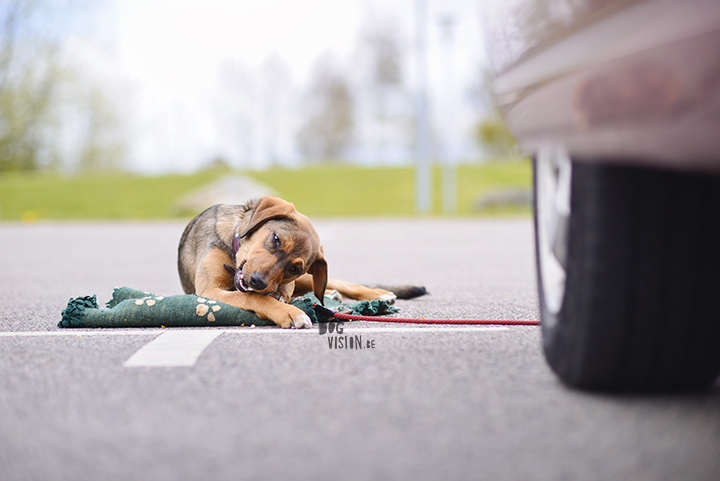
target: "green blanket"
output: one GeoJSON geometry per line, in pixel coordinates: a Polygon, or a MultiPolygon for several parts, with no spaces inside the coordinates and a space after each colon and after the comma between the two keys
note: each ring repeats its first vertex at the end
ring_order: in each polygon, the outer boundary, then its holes
{"type": "MultiPolygon", "coordinates": [[[[213,300],[193,295],[160,296],[126,287],[114,289],[112,298],[106,305],[107,309],[100,309],[95,295],[79,297],[70,300],[57,327],[72,328],[100,328],[213,326],[275,326],[275,323],[267,319],[261,319],[251,312],[213,300]]],[[[313,323],[336,321],[332,316],[332,311],[362,315],[380,315],[398,312],[397,308],[391,306],[385,301],[363,301],[350,304],[342,304],[325,297],[325,306],[330,309],[323,309],[315,295],[309,294],[302,297],[294,298],[291,303],[305,312],[311,319],[313,323]]]]}

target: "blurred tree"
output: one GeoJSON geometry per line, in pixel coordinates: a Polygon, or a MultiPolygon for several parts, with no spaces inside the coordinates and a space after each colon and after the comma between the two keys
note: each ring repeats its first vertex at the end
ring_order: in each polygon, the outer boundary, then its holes
{"type": "Polygon", "coordinates": [[[492,116],[482,119],[477,123],[475,136],[477,141],[487,154],[496,157],[504,157],[511,156],[517,153],[517,147],[515,139],[501,118],[492,116]]]}
{"type": "Polygon", "coordinates": [[[479,119],[475,125],[474,139],[484,151],[487,156],[498,157],[507,157],[516,155],[518,152],[516,140],[503,121],[495,103],[493,93],[493,76],[486,70],[480,68],[476,79],[470,92],[470,97],[479,114],[479,119]]]}
{"type": "Polygon", "coordinates": [[[84,172],[90,172],[122,170],[127,152],[127,146],[119,131],[119,119],[116,111],[106,98],[102,89],[97,86],[92,86],[83,97],[85,110],[84,121],[80,129],[81,139],[79,143],[80,148],[77,161],[76,170],[84,172]]]}
{"type": "Polygon", "coordinates": [[[374,147],[377,160],[385,159],[402,149],[406,149],[412,144],[414,132],[413,123],[414,115],[412,98],[405,85],[403,67],[405,50],[400,23],[396,19],[370,14],[366,20],[361,32],[358,56],[362,70],[360,76],[359,95],[361,99],[361,110],[370,110],[361,126],[363,142],[374,147]]]}
{"type": "Polygon", "coordinates": [[[557,37],[561,31],[568,29],[577,17],[604,9],[613,4],[615,0],[536,0],[532,2],[524,2],[515,4],[513,10],[513,19],[516,27],[515,36],[512,40],[521,41],[524,49],[528,49],[537,46],[550,37],[557,37]]]}
{"type": "Polygon", "coordinates": [[[60,74],[57,61],[57,44],[50,39],[34,34],[33,29],[38,28],[34,3],[18,0],[0,1],[0,170],[34,170],[40,166],[40,152],[42,148],[42,134],[52,127],[51,116],[56,85],[60,74]]]}
{"type": "Polygon", "coordinates": [[[263,106],[261,110],[264,139],[264,151],[271,165],[277,165],[284,156],[285,134],[290,131],[288,120],[292,117],[290,113],[293,90],[292,76],[289,68],[277,54],[272,53],[263,64],[260,73],[262,88],[262,98],[263,106]]]}
{"type": "Polygon", "coordinates": [[[218,87],[213,102],[213,113],[217,122],[222,144],[219,150],[232,166],[242,168],[265,167],[281,163],[293,156],[293,127],[292,129],[294,90],[292,76],[289,68],[277,54],[271,54],[257,71],[252,71],[236,61],[225,60],[220,66],[217,76],[218,87]]]}
{"type": "Polygon", "coordinates": [[[83,66],[71,65],[71,60],[64,50],[66,40],[78,25],[75,20],[89,17],[95,10],[82,1],[25,0],[0,0],[0,170],[35,170],[43,168],[69,167],[96,170],[106,167],[118,168],[124,158],[124,147],[119,137],[113,133],[119,121],[101,86],[94,82],[89,89],[83,66]],[[67,138],[74,138],[77,144],[68,149],[67,145],[67,138]],[[64,121],[69,112],[73,117],[73,121],[64,121]],[[107,143],[112,136],[113,142],[107,143]]]}
{"type": "Polygon", "coordinates": [[[213,102],[215,117],[218,123],[218,130],[222,137],[223,145],[222,150],[229,163],[236,168],[250,168],[256,156],[257,149],[255,140],[258,128],[258,119],[256,114],[260,109],[258,102],[258,84],[252,72],[238,62],[226,61],[219,66],[217,95],[213,102]]]}
{"type": "Polygon", "coordinates": [[[309,114],[297,133],[297,139],[299,148],[305,157],[311,159],[338,160],[350,145],[353,138],[354,120],[354,101],[347,81],[329,58],[325,57],[317,63],[309,92],[307,92],[305,111],[309,114]]]}
{"type": "Polygon", "coordinates": [[[373,16],[364,28],[363,39],[370,58],[371,76],[373,84],[381,88],[389,88],[401,86],[403,82],[402,61],[402,54],[397,23],[387,19],[378,19],[373,16]]]}

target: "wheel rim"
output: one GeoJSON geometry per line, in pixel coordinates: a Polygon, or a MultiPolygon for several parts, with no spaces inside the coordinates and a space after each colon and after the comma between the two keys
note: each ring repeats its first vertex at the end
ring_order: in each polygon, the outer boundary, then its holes
{"type": "Polygon", "coordinates": [[[571,207],[571,191],[572,163],[566,152],[559,149],[544,149],[539,152],[537,158],[537,213],[538,249],[540,276],[544,304],[548,312],[553,315],[551,319],[545,320],[546,324],[556,322],[555,317],[561,309],[564,298],[567,274],[566,269],[568,246],[568,230],[571,207]]]}

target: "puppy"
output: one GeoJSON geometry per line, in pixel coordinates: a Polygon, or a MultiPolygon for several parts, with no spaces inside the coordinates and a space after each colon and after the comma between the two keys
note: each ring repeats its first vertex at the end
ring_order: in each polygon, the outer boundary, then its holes
{"type": "Polygon", "coordinates": [[[182,286],[185,292],[217,300],[253,312],[260,317],[270,319],[282,328],[302,328],[311,326],[311,320],[304,312],[288,303],[291,297],[311,291],[323,302],[326,288],[338,290],[342,295],[359,300],[383,299],[393,302],[397,296],[392,292],[340,281],[328,279],[328,268],[318,234],[309,219],[297,211],[291,203],[275,197],[262,197],[242,205],[216,205],[199,214],[188,224],[181,238],[178,251],[178,269],[182,286]]]}

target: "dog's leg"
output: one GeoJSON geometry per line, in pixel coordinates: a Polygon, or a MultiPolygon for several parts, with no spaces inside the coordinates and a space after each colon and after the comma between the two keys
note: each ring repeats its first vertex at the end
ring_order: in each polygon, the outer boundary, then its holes
{"type": "Polygon", "coordinates": [[[246,310],[254,312],[258,317],[271,320],[279,326],[283,328],[300,328],[311,327],[312,323],[308,315],[300,309],[296,307],[277,300],[270,296],[250,292],[230,291],[226,291],[219,288],[215,288],[198,295],[216,300],[246,310]]]}
{"type": "MultiPolygon", "coordinates": [[[[351,283],[335,279],[328,279],[327,289],[332,290],[336,290],[345,297],[357,300],[384,300],[390,302],[394,302],[397,297],[394,293],[386,290],[371,288],[358,284],[351,283]]],[[[312,276],[306,274],[297,279],[296,278],[294,295],[301,295],[312,291],[313,281],[312,276]]]]}
{"type": "Polygon", "coordinates": [[[294,327],[299,328],[312,326],[310,318],[303,311],[296,307],[280,301],[270,296],[249,292],[244,292],[233,290],[233,278],[222,265],[231,261],[227,254],[219,249],[212,249],[198,266],[195,278],[195,294],[222,302],[246,310],[254,312],[259,317],[269,319],[284,328],[294,327]]]}
{"type": "Polygon", "coordinates": [[[328,282],[327,288],[336,290],[346,297],[358,300],[383,300],[392,303],[398,298],[394,293],[386,290],[367,287],[359,284],[351,283],[335,279],[329,279],[328,282]]]}

